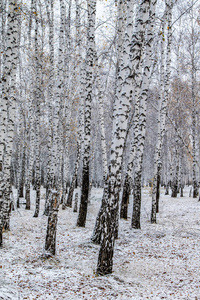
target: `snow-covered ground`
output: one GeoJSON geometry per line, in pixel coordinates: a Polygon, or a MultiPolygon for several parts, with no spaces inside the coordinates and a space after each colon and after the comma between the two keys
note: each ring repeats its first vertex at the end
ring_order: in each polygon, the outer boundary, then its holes
{"type": "MultiPolygon", "coordinates": [[[[189,198],[189,188],[185,190],[185,198],[172,198],[161,193],[160,211],[157,224],[151,225],[149,221],[150,217],[151,197],[147,188],[143,190],[141,230],[133,230],[130,225],[131,209],[128,221],[120,220],[120,227],[119,238],[116,242],[115,249],[113,274],[105,277],[95,277],[95,272],[98,255],[99,246],[91,243],[90,239],[101,200],[102,190],[93,188],[92,200],[89,206],[86,228],[76,228],[77,213],[73,213],[72,209],[60,210],[57,232],[57,256],[46,260],[42,257],[46,231],[47,217],[42,215],[42,209],[38,218],[33,218],[34,207],[33,203],[30,211],[26,211],[23,205],[12,213],[11,220],[11,232],[4,232],[4,246],[0,250],[0,299],[10,300],[21,299],[65,299],[69,300],[78,299],[110,300],[125,299],[139,300],[148,299],[182,299],[195,300],[200,299],[200,203],[195,199],[189,198]]],[[[41,207],[44,208],[44,191],[43,189],[41,207]]]]}

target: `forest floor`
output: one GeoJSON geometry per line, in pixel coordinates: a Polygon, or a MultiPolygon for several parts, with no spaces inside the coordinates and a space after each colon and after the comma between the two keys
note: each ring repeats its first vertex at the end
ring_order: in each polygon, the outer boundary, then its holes
{"type": "Polygon", "coordinates": [[[8,300],[35,299],[52,299],[81,300],[85,299],[104,300],[131,299],[135,300],[152,299],[177,299],[200,300],[200,203],[197,199],[189,198],[189,188],[185,188],[185,198],[172,198],[161,193],[160,210],[157,219],[157,224],[150,224],[151,198],[149,188],[144,188],[142,194],[142,205],[141,230],[131,230],[131,206],[129,210],[129,217],[127,221],[120,220],[119,237],[115,245],[113,274],[101,278],[95,275],[99,246],[89,242],[92,234],[97,213],[100,205],[102,193],[102,189],[93,189],[92,197],[88,212],[86,228],[76,228],[77,213],[73,213],[72,209],[60,210],[57,231],[57,255],[53,258],[43,259],[47,219],[43,214],[45,190],[42,190],[41,212],[38,218],[33,218],[34,208],[33,203],[30,211],[26,211],[23,204],[19,209],[12,212],[11,221],[11,232],[4,232],[4,244],[0,251],[0,299],[8,300]]]}

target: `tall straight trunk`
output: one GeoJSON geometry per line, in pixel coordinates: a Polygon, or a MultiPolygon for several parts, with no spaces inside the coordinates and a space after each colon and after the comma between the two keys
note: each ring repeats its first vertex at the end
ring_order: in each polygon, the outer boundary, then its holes
{"type": "Polygon", "coordinates": [[[52,161],[52,160],[55,155],[55,142],[53,133],[55,129],[54,127],[53,120],[53,114],[54,92],[54,70],[55,72],[54,63],[54,22],[53,1],[51,0],[47,0],[45,3],[48,22],[49,32],[48,39],[49,51],[50,67],[48,81],[48,98],[47,102],[48,110],[48,119],[49,123],[48,132],[47,150],[48,156],[46,169],[47,175],[46,198],[45,205],[44,215],[48,216],[51,203],[50,202],[51,197],[50,192],[52,190],[55,183],[54,165],[52,161]]]}
{"type": "Polygon", "coordinates": [[[196,99],[194,90],[195,88],[195,69],[194,54],[194,50],[193,48],[192,65],[192,172],[193,190],[193,198],[197,198],[198,194],[197,172],[197,166],[196,151],[197,153],[196,144],[196,114],[197,116],[196,107],[196,99]]]}
{"type": "MultiPolygon", "coordinates": [[[[34,150],[34,140],[35,136],[34,136],[33,115],[33,96],[31,88],[29,88],[30,92],[29,91],[28,114],[28,118],[29,122],[27,135],[27,139],[29,139],[29,147],[26,148],[27,152],[28,162],[28,168],[26,180],[26,209],[30,211],[31,206],[31,202],[30,193],[32,178],[32,172],[34,157],[33,148],[34,150]]],[[[28,51],[31,51],[32,43],[31,30],[32,32],[33,5],[33,1],[35,0],[31,0],[31,5],[29,17],[28,36],[28,51]]],[[[30,75],[31,79],[33,77],[32,73],[34,72],[30,70],[30,75]]],[[[31,65],[30,68],[31,70],[31,65]]]]}
{"type": "MultiPolygon", "coordinates": [[[[1,174],[0,191],[0,202],[4,204],[2,204],[0,219],[1,218],[0,232],[2,232],[2,225],[5,229],[9,229],[10,202],[11,185],[10,176],[10,172],[12,149],[13,144],[14,128],[15,113],[16,91],[16,75],[18,60],[18,39],[19,37],[18,32],[17,9],[17,0],[9,0],[8,3],[8,7],[7,28],[5,42],[5,50],[4,67],[2,79],[2,97],[1,101],[0,140],[1,144],[0,159],[0,170],[1,174]]],[[[2,235],[1,238],[2,241],[2,235]]]]}
{"type": "Polygon", "coordinates": [[[80,74],[80,87],[77,88],[80,92],[80,99],[78,123],[77,147],[76,150],[76,159],[71,182],[69,189],[69,192],[67,196],[67,201],[63,203],[62,209],[65,209],[67,205],[67,207],[72,207],[72,203],[75,186],[77,179],[78,170],[80,162],[81,156],[81,147],[83,142],[84,120],[84,111],[85,89],[85,76],[86,76],[83,64],[82,53],[81,53],[83,49],[81,47],[81,28],[80,9],[80,5],[79,0],[75,0],[76,6],[76,25],[75,23],[76,31],[76,46],[77,54],[76,52],[77,62],[77,73],[80,74]]]}
{"type": "Polygon", "coordinates": [[[59,117],[58,136],[58,144],[57,146],[60,159],[59,169],[59,173],[57,174],[58,182],[57,188],[60,192],[59,191],[60,202],[63,203],[63,209],[66,204],[66,186],[69,173],[69,149],[70,127],[72,106],[73,100],[70,99],[73,97],[70,93],[71,88],[70,83],[71,83],[70,76],[71,52],[72,52],[71,43],[71,10],[72,0],[68,1],[68,13],[66,17],[66,13],[65,2],[62,0],[60,2],[60,24],[59,47],[59,59],[58,74],[60,77],[60,83],[58,87],[60,91],[59,100],[60,104],[59,117]]]}
{"type": "MultiPolygon", "coordinates": [[[[41,88],[41,82],[40,78],[41,72],[41,64],[39,52],[39,44],[38,29],[39,21],[37,16],[35,16],[35,50],[35,69],[36,77],[34,94],[35,98],[35,103],[36,108],[35,109],[36,118],[35,131],[35,182],[36,196],[35,211],[33,217],[38,217],[40,208],[40,187],[41,183],[40,176],[40,144],[39,146],[40,140],[40,110],[41,88]]],[[[34,0],[34,10],[37,11],[36,0],[34,0]]]]}
{"type": "Polygon", "coordinates": [[[65,32],[65,42],[66,46],[64,48],[64,62],[65,70],[64,79],[66,92],[65,96],[64,109],[64,115],[63,113],[64,118],[62,124],[63,122],[63,129],[64,127],[63,133],[64,137],[63,150],[64,159],[63,172],[63,202],[66,203],[67,186],[69,178],[69,168],[70,170],[69,164],[70,138],[70,134],[72,115],[72,108],[74,97],[75,97],[73,87],[72,85],[71,74],[70,66],[72,58],[72,52],[73,46],[72,48],[71,27],[71,16],[72,0],[68,1],[68,15],[66,19],[65,32]]]}
{"type": "MultiPolygon", "coordinates": [[[[127,169],[126,176],[125,174],[125,179],[123,187],[122,199],[121,204],[120,214],[120,218],[128,219],[127,218],[128,211],[128,207],[130,188],[130,178],[132,170],[131,166],[130,165],[132,162],[132,159],[130,163],[130,164],[128,164],[127,169]]],[[[134,5],[135,5],[133,1],[130,1],[127,3],[128,7],[127,15],[126,34],[126,39],[125,41],[131,40],[131,38],[133,27],[133,23],[132,19],[133,17],[133,13],[134,5]]]]}
{"type": "Polygon", "coordinates": [[[87,39],[86,74],[86,90],[85,109],[84,134],[85,132],[84,141],[84,151],[83,162],[82,181],[81,198],[80,203],[79,214],[77,222],[77,226],[84,227],[86,222],[87,209],[89,190],[89,161],[90,155],[91,123],[91,111],[92,97],[93,75],[94,54],[95,48],[95,30],[96,8],[96,0],[87,0],[88,16],[88,32],[87,39]]]}
{"type": "Polygon", "coordinates": [[[65,175],[65,146],[66,140],[65,136],[66,132],[64,132],[64,123],[63,121],[64,117],[65,95],[65,88],[64,90],[65,82],[65,74],[66,68],[64,64],[65,56],[65,52],[64,48],[65,44],[65,33],[66,7],[65,2],[62,0],[59,1],[60,7],[60,21],[59,44],[58,55],[57,76],[57,80],[56,95],[55,95],[58,99],[59,106],[60,106],[58,130],[58,146],[57,144],[58,149],[58,153],[60,153],[59,173],[58,176],[59,177],[58,184],[58,190],[60,190],[60,200],[62,204],[65,200],[65,189],[64,185],[65,175]]]}
{"type": "MultiPolygon", "coordinates": [[[[108,173],[107,151],[106,146],[105,128],[104,125],[104,116],[103,97],[103,92],[102,87],[100,83],[100,74],[98,70],[97,71],[97,83],[99,87],[99,100],[98,104],[99,110],[100,126],[101,130],[101,143],[102,153],[103,173],[103,181],[104,183],[108,173]]],[[[103,195],[101,206],[97,216],[95,225],[91,239],[92,242],[99,244],[101,239],[102,227],[103,220],[102,219],[104,209],[105,205],[104,201],[104,197],[103,195]]]]}
{"type": "MultiPolygon", "coordinates": [[[[152,196],[151,222],[152,223],[156,223],[156,214],[158,211],[159,203],[158,205],[159,199],[159,194],[158,190],[159,188],[159,184],[160,174],[162,166],[161,161],[161,154],[163,143],[165,132],[167,107],[169,95],[169,88],[171,61],[171,53],[172,31],[172,1],[166,1],[166,17],[168,21],[167,26],[167,40],[166,65],[166,69],[164,72],[164,40],[162,35],[161,40],[161,59],[160,82],[161,86],[160,97],[160,105],[157,122],[158,122],[157,140],[155,152],[154,157],[154,176],[152,196]]],[[[162,32],[164,32],[164,27],[165,19],[162,22],[162,32]]]]}
{"type": "MultiPolygon", "coordinates": [[[[64,75],[61,69],[59,70],[58,75],[60,75],[59,82],[55,95],[53,115],[52,142],[51,160],[50,171],[51,181],[49,184],[48,188],[52,188],[48,192],[49,213],[46,237],[45,250],[52,255],[55,255],[56,251],[56,242],[57,222],[57,218],[59,207],[60,202],[62,194],[61,187],[62,189],[61,176],[57,173],[60,171],[60,167],[56,167],[61,165],[61,161],[63,157],[63,153],[60,147],[60,142],[62,142],[59,137],[60,122],[60,118],[59,113],[61,107],[63,111],[63,106],[64,98],[61,90],[60,90],[63,86],[64,75]]],[[[54,22],[54,12],[53,1],[51,0],[50,3],[50,12],[48,6],[46,6],[47,11],[49,20],[49,33],[50,61],[52,65],[51,67],[50,78],[49,90],[50,100],[54,98],[54,91],[53,93],[54,85],[54,22]]],[[[64,12],[61,10],[61,31],[63,28],[63,16],[64,12]]],[[[61,68],[63,67],[62,51],[60,51],[60,57],[59,57],[61,64],[61,68]]],[[[63,2],[60,2],[61,6],[61,9],[65,9],[63,2]]]]}
{"type": "MultiPolygon", "coordinates": [[[[23,198],[24,194],[25,176],[25,171],[26,155],[26,151],[25,130],[25,117],[23,113],[23,107],[19,107],[19,128],[20,126],[19,133],[18,142],[21,146],[21,150],[18,157],[21,159],[18,162],[18,169],[17,167],[18,175],[18,198],[17,203],[19,206],[19,197],[23,198]]],[[[19,65],[18,69],[19,83],[19,89],[18,87],[19,92],[19,96],[20,102],[22,98],[23,100],[22,89],[23,84],[22,79],[22,64],[21,49],[20,45],[21,45],[22,34],[21,30],[22,24],[22,16],[20,13],[18,16],[18,30],[19,34],[18,41],[18,53],[19,65]]]]}
{"type": "Polygon", "coordinates": [[[153,39],[154,37],[153,30],[155,23],[155,14],[156,0],[154,0],[149,3],[149,14],[147,15],[143,26],[147,28],[147,33],[146,42],[142,39],[144,39],[143,35],[140,37],[141,41],[141,48],[145,47],[145,54],[143,68],[143,73],[141,77],[141,84],[139,80],[136,80],[136,102],[139,94],[139,119],[133,120],[138,123],[138,127],[135,133],[136,152],[135,156],[134,171],[134,178],[133,201],[133,210],[132,217],[131,226],[136,229],[140,229],[140,222],[141,200],[141,182],[143,159],[144,147],[146,128],[146,111],[148,92],[150,80],[150,76],[151,60],[153,39]],[[138,84],[142,86],[139,88],[138,84]]]}

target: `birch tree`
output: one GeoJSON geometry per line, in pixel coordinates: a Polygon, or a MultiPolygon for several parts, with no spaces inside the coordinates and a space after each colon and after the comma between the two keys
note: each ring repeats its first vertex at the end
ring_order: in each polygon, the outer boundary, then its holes
{"type": "Polygon", "coordinates": [[[36,199],[36,203],[35,208],[34,217],[38,217],[40,208],[40,174],[40,141],[40,110],[41,88],[41,64],[39,50],[39,32],[38,34],[39,26],[39,22],[37,10],[37,0],[34,0],[33,5],[33,10],[35,13],[35,34],[34,39],[35,45],[34,43],[35,64],[35,68],[36,78],[34,90],[35,106],[35,113],[36,117],[35,124],[35,173],[35,181],[36,199]]]}
{"type": "MultiPolygon", "coordinates": [[[[33,99],[32,92],[29,93],[28,110],[28,116],[29,120],[28,127],[28,132],[27,137],[29,141],[29,148],[27,148],[27,156],[29,157],[28,164],[28,168],[25,185],[26,187],[26,209],[30,211],[31,206],[30,191],[31,188],[32,174],[34,159],[34,150],[33,152],[34,146],[34,136],[33,115],[33,99]]],[[[34,0],[31,0],[29,16],[28,33],[28,50],[29,54],[31,52],[32,42],[31,33],[32,29],[33,17],[33,8],[34,0]]],[[[33,71],[31,69],[31,65],[29,69],[30,78],[29,83],[31,87],[32,75],[33,71]]],[[[28,90],[31,90],[30,86],[28,90]]]]}
{"type": "Polygon", "coordinates": [[[78,121],[77,147],[76,152],[76,159],[74,167],[74,169],[67,199],[66,203],[63,203],[63,208],[64,210],[66,206],[68,207],[72,207],[72,202],[75,185],[77,178],[78,169],[80,164],[82,148],[83,148],[84,128],[84,111],[85,89],[85,84],[86,76],[84,60],[84,52],[83,45],[81,39],[81,20],[80,1],[76,0],[76,47],[77,51],[76,55],[78,60],[77,67],[76,69],[78,74],[80,74],[80,86],[78,87],[78,91],[80,91],[80,96],[79,100],[80,102],[79,106],[78,121]]]}
{"type": "MultiPolygon", "coordinates": [[[[124,53],[123,62],[124,64],[121,70],[120,75],[122,79],[122,84],[120,92],[120,99],[115,116],[113,130],[113,136],[111,150],[111,163],[109,169],[109,173],[104,186],[104,193],[106,208],[104,214],[104,219],[102,236],[97,267],[97,273],[101,275],[112,273],[113,259],[114,247],[116,232],[116,225],[119,203],[119,194],[121,179],[121,169],[122,157],[126,134],[128,121],[128,115],[130,107],[130,103],[133,93],[132,87],[133,79],[137,76],[138,66],[140,62],[141,44],[140,36],[139,34],[144,25],[146,19],[148,19],[150,6],[150,1],[140,1],[136,18],[135,29],[131,43],[129,39],[129,46],[123,49],[124,53]],[[129,59],[130,50],[131,52],[131,62],[129,59]]],[[[127,11],[129,8],[130,1],[127,4],[127,11]]],[[[118,91],[116,91],[116,102],[118,95],[118,91]]]]}
{"type": "Polygon", "coordinates": [[[138,128],[135,132],[135,136],[134,137],[136,145],[136,150],[135,161],[134,168],[135,166],[134,175],[134,179],[133,200],[134,198],[132,220],[131,224],[133,228],[138,229],[140,228],[140,220],[141,198],[141,181],[143,158],[144,146],[146,127],[146,109],[148,93],[149,86],[150,80],[151,56],[152,50],[152,44],[154,36],[155,16],[155,9],[157,1],[151,1],[149,4],[149,13],[147,9],[146,16],[144,13],[144,20],[142,24],[143,28],[143,34],[139,36],[141,51],[142,52],[144,46],[146,48],[145,51],[144,63],[143,68],[144,68],[143,73],[141,77],[141,86],[140,90],[138,84],[140,84],[139,80],[136,80],[136,97],[135,102],[137,102],[137,98],[139,95],[139,105],[138,114],[139,112],[138,121],[136,118],[135,122],[139,122],[138,128]],[[146,41],[144,40],[145,28],[147,26],[147,32],[146,41]]]}
{"type": "Polygon", "coordinates": [[[156,212],[158,212],[159,192],[160,181],[161,171],[161,154],[163,143],[164,136],[165,132],[167,107],[169,94],[170,72],[171,64],[171,52],[172,30],[172,1],[166,1],[166,5],[167,33],[167,38],[166,61],[166,70],[164,70],[164,40],[165,40],[163,36],[165,31],[164,30],[164,20],[162,21],[161,32],[161,61],[160,80],[161,86],[160,97],[159,102],[160,100],[160,106],[158,114],[158,118],[157,123],[158,123],[157,142],[155,151],[154,164],[154,176],[153,183],[152,200],[151,223],[156,223],[156,212]]]}
{"type": "Polygon", "coordinates": [[[87,211],[88,198],[89,190],[89,161],[90,153],[91,119],[91,108],[92,98],[93,76],[94,53],[95,49],[95,30],[96,8],[96,0],[88,0],[87,3],[88,15],[87,42],[86,65],[86,91],[85,106],[85,110],[84,117],[85,115],[84,126],[84,146],[83,163],[82,180],[81,199],[80,203],[79,214],[77,222],[77,226],[81,227],[85,226],[87,211]]]}
{"type": "MultiPolygon", "coordinates": [[[[191,86],[192,106],[192,160],[193,158],[192,171],[193,191],[193,198],[197,198],[198,194],[197,172],[197,164],[196,151],[197,153],[196,144],[196,132],[197,128],[196,124],[197,120],[197,116],[196,103],[197,105],[196,96],[196,92],[195,92],[197,68],[195,56],[196,49],[197,39],[195,35],[194,24],[193,26],[194,20],[192,17],[192,21],[191,42],[190,48],[191,70],[191,86]]],[[[193,9],[192,12],[193,14],[193,9]]]]}
{"type": "MultiPolygon", "coordinates": [[[[126,14],[123,13],[127,11],[127,7],[129,4],[129,9],[128,9],[133,21],[133,9],[134,3],[129,1],[127,5],[123,1],[119,1],[118,3],[117,38],[118,36],[117,53],[116,79],[116,93],[114,101],[113,116],[113,133],[117,122],[118,112],[118,108],[120,105],[120,100],[121,83],[124,78],[124,73],[126,72],[123,59],[129,61],[128,58],[130,47],[130,32],[127,33],[126,40],[125,37],[125,27],[124,29],[126,14]],[[127,49],[123,53],[123,48],[127,49]],[[121,72],[124,68],[123,73],[121,72]],[[126,43],[124,47],[124,42],[126,43]]],[[[91,240],[96,243],[100,243],[102,233],[103,229],[103,223],[105,222],[105,218],[104,218],[106,206],[107,206],[106,199],[105,188],[103,194],[101,206],[97,217],[93,233],[91,240]]],[[[102,95],[100,94],[99,112],[101,120],[101,136],[103,155],[103,159],[105,159],[104,164],[104,184],[106,184],[107,178],[110,171],[106,164],[107,160],[105,156],[106,154],[104,130],[103,129],[103,116],[101,115],[103,112],[102,100],[101,99],[102,95]]],[[[122,152],[121,155],[122,157],[122,152]]]]}
{"type": "Polygon", "coordinates": [[[14,130],[15,109],[16,99],[16,76],[18,60],[18,25],[17,16],[19,12],[18,4],[16,0],[8,0],[8,5],[7,28],[5,42],[5,56],[4,67],[2,77],[2,88],[1,111],[1,118],[0,122],[1,130],[0,140],[1,144],[0,159],[0,169],[1,173],[0,194],[1,212],[0,219],[0,239],[2,244],[2,229],[9,229],[10,197],[11,190],[10,173],[11,159],[13,142],[14,130]]]}

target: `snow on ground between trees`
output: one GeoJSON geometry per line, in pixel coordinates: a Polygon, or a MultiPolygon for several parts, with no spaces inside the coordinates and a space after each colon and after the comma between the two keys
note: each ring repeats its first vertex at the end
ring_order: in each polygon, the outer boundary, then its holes
{"type": "Polygon", "coordinates": [[[102,193],[102,189],[93,189],[85,228],[76,228],[77,213],[73,213],[72,209],[60,210],[58,219],[57,236],[57,254],[54,258],[44,259],[43,253],[46,232],[47,218],[42,215],[46,190],[42,190],[41,212],[38,218],[33,218],[34,208],[33,202],[31,211],[25,210],[23,205],[12,213],[11,220],[11,232],[4,232],[4,244],[0,251],[0,299],[10,300],[21,299],[65,299],[69,300],[78,299],[107,299],[111,300],[120,299],[174,299],[200,299],[200,261],[199,257],[200,249],[200,203],[197,199],[189,198],[189,188],[185,189],[185,198],[172,198],[161,193],[160,210],[158,217],[157,224],[151,225],[149,221],[151,204],[150,189],[144,188],[142,195],[142,205],[141,230],[132,230],[130,224],[130,220],[132,208],[129,208],[129,221],[120,220],[119,238],[115,243],[114,266],[112,275],[101,277],[96,277],[95,272],[98,256],[99,246],[89,242],[91,237],[97,213],[100,205],[102,193]]]}

